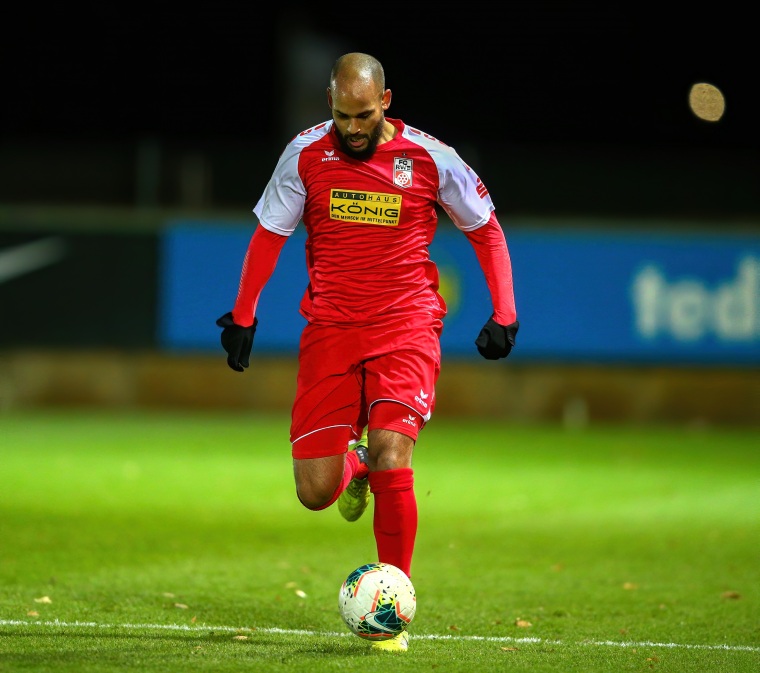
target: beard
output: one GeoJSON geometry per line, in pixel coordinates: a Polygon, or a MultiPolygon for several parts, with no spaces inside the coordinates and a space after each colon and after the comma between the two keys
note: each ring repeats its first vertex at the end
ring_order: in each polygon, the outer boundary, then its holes
{"type": "Polygon", "coordinates": [[[340,132],[336,124],[335,129],[342,151],[351,157],[360,160],[366,160],[371,158],[374,154],[383,130],[384,120],[383,116],[372,130],[367,134],[358,134],[350,137],[354,139],[363,138],[367,138],[368,142],[365,149],[357,150],[350,146],[347,141],[347,136],[340,132]]]}

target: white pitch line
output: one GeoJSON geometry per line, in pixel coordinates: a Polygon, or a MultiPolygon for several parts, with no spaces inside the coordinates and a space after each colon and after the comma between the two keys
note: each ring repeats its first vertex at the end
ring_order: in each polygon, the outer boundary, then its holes
{"type": "MultiPolygon", "coordinates": [[[[105,624],[94,622],[68,622],[56,620],[48,621],[0,620],[0,626],[29,626],[79,628],[161,630],[195,632],[221,631],[238,633],[251,632],[290,635],[305,635],[323,637],[338,637],[353,636],[348,632],[328,632],[270,627],[239,627],[204,625],[158,624],[105,624]]],[[[710,650],[760,652],[760,647],[722,644],[713,645],[647,641],[637,641],[585,640],[572,644],[578,646],[600,646],[629,648],[640,647],[650,647],[695,650],[710,650]]],[[[571,644],[564,641],[532,637],[495,637],[483,636],[420,634],[413,634],[414,640],[461,640],[521,644],[566,645],[571,644]]]]}

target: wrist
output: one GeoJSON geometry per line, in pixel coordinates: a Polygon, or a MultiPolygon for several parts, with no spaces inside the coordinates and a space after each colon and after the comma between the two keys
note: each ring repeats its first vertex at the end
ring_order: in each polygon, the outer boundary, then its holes
{"type": "Polygon", "coordinates": [[[232,317],[235,324],[242,327],[249,327],[253,326],[254,318],[252,310],[248,309],[244,309],[236,306],[232,311],[232,317]]]}
{"type": "Polygon", "coordinates": [[[507,326],[514,323],[516,320],[516,311],[506,312],[494,311],[492,318],[496,323],[503,326],[507,326]]]}

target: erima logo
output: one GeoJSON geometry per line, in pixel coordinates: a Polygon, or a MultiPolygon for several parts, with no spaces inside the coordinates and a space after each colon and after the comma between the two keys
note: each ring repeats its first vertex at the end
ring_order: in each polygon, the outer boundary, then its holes
{"type": "Polygon", "coordinates": [[[402,419],[402,423],[403,422],[416,428],[417,426],[417,418],[415,415],[409,414],[407,419],[402,419]]]}
{"type": "Polygon", "coordinates": [[[335,150],[324,150],[325,155],[326,155],[322,160],[323,162],[330,161],[339,161],[341,157],[336,157],[334,156],[335,152],[335,150]]]}
{"type": "Polygon", "coordinates": [[[424,393],[424,392],[421,388],[419,396],[415,396],[415,401],[419,403],[421,405],[426,409],[428,408],[428,404],[425,400],[429,397],[429,394],[424,393]]]}
{"type": "Polygon", "coordinates": [[[53,265],[64,257],[66,252],[66,245],[63,239],[59,237],[52,237],[0,250],[0,283],[15,279],[47,266],[53,265]]]}

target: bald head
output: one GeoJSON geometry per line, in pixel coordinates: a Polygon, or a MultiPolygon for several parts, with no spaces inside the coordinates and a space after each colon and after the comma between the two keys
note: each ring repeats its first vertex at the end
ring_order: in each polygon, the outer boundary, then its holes
{"type": "Polygon", "coordinates": [[[336,60],[330,73],[330,90],[334,96],[339,90],[350,90],[359,87],[366,89],[372,89],[378,94],[382,94],[385,88],[385,79],[383,67],[377,59],[367,54],[358,52],[352,52],[343,55],[336,60]]]}
{"type": "Polygon", "coordinates": [[[397,129],[386,120],[384,114],[391,102],[391,90],[385,88],[385,80],[383,68],[379,61],[368,54],[357,52],[350,52],[338,58],[331,71],[330,84],[327,90],[327,100],[332,112],[336,133],[342,148],[348,155],[358,159],[368,159],[372,157],[377,146],[393,138],[397,129]]]}

